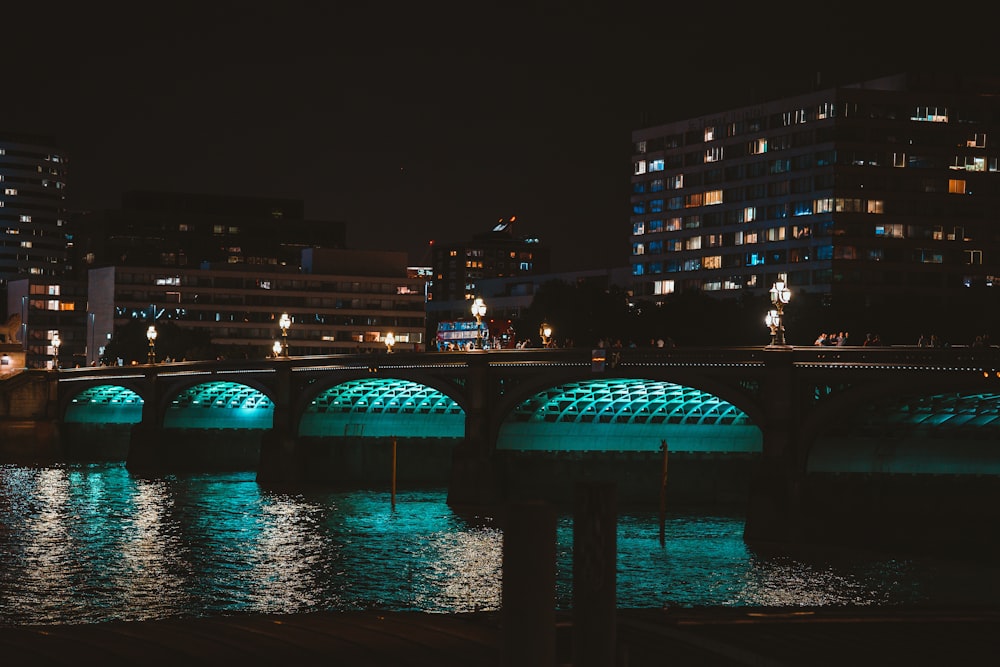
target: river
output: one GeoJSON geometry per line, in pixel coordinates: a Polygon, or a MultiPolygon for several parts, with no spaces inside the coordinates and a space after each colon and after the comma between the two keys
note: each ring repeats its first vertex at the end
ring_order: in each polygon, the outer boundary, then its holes
{"type": "MultiPolygon", "coordinates": [[[[394,505],[388,489],[307,488],[275,492],[258,486],[254,472],[178,474],[155,479],[133,476],[121,462],[35,467],[0,464],[0,625],[68,624],[248,613],[279,613],[371,609],[459,612],[500,609],[503,533],[491,516],[460,517],[447,505],[445,488],[397,490],[394,505]]],[[[743,518],[738,511],[668,511],[661,546],[658,511],[618,513],[617,603],[619,607],[784,606],[880,606],[993,605],[1000,586],[1000,565],[963,554],[953,558],[916,558],[882,553],[826,550],[819,554],[754,553],[742,541],[743,518]]],[[[557,608],[569,609],[572,601],[572,515],[560,514],[557,521],[557,608]]]]}

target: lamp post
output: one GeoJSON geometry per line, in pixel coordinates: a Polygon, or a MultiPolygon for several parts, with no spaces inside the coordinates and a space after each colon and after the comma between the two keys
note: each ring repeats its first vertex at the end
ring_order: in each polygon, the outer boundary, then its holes
{"type": "Polygon", "coordinates": [[[768,312],[765,318],[765,322],[771,331],[771,346],[782,346],[786,345],[785,336],[783,309],[790,299],[790,291],[783,280],[779,280],[774,283],[769,291],[771,302],[774,308],[768,312]]]}
{"type": "Polygon", "coordinates": [[[484,301],[481,297],[477,297],[474,301],[471,307],[472,314],[476,317],[477,328],[476,349],[483,349],[482,317],[486,315],[486,306],[484,301]]]}
{"type": "Polygon", "coordinates": [[[288,351],[287,332],[291,324],[291,319],[287,312],[281,315],[279,319],[279,325],[281,329],[282,341],[282,346],[283,356],[287,358],[289,355],[288,351]]]}
{"type": "Polygon", "coordinates": [[[274,358],[279,358],[282,354],[283,348],[282,344],[280,340],[275,340],[272,347],[273,354],[274,358]]]}
{"type": "Polygon", "coordinates": [[[393,333],[391,331],[385,335],[384,342],[386,346],[388,354],[392,354],[394,345],[396,341],[393,333]]]}
{"type": "Polygon", "coordinates": [[[156,363],[155,348],[155,341],[158,334],[154,325],[149,325],[146,334],[149,347],[147,363],[151,365],[156,363]]]}
{"type": "Polygon", "coordinates": [[[543,349],[549,347],[551,341],[552,331],[552,327],[547,322],[543,322],[540,326],[539,333],[541,340],[543,349]]]}
{"type": "Polygon", "coordinates": [[[55,331],[52,336],[51,343],[53,350],[53,369],[59,369],[59,352],[61,341],[58,331],[55,331]]]}

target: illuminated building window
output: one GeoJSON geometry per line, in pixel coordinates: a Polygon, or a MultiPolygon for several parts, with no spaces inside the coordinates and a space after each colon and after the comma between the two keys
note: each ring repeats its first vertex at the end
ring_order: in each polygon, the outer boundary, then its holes
{"type": "Polygon", "coordinates": [[[671,280],[661,280],[653,282],[653,291],[655,295],[670,294],[674,293],[675,289],[675,281],[671,280]]]}
{"type": "Polygon", "coordinates": [[[757,211],[756,207],[750,206],[744,208],[742,212],[742,222],[747,223],[754,222],[757,218],[757,211]]]}
{"type": "Polygon", "coordinates": [[[710,256],[703,258],[703,268],[708,269],[718,269],[722,268],[722,257],[717,255],[718,256],[710,256]]]}
{"type": "Polygon", "coordinates": [[[972,138],[968,140],[966,146],[972,148],[986,148],[986,133],[975,133],[972,138]]]}
{"type": "Polygon", "coordinates": [[[896,238],[905,238],[905,230],[903,224],[884,224],[884,225],[875,225],[875,235],[896,238]]]}
{"type": "Polygon", "coordinates": [[[901,152],[893,152],[892,157],[892,167],[906,167],[907,162],[907,158],[905,153],[901,152]]]}
{"type": "Polygon", "coordinates": [[[633,222],[633,226],[632,235],[636,236],[645,234],[645,222],[643,221],[633,222]]]}
{"type": "Polygon", "coordinates": [[[723,146],[714,146],[709,148],[705,151],[704,162],[709,163],[718,161],[724,158],[723,146]]]}
{"type": "Polygon", "coordinates": [[[637,256],[645,254],[645,245],[642,243],[634,243],[632,253],[635,256],[637,256]]]}
{"type": "Polygon", "coordinates": [[[702,206],[703,200],[703,193],[693,193],[686,196],[684,202],[685,208],[698,207],[702,206]]]}
{"type": "Polygon", "coordinates": [[[649,172],[656,172],[663,171],[665,167],[665,162],[663,158],[657,158],[649,161],[649,172]]]}
{"type": "Polygon", "coordinates": [[[767,138],[759,138],[750,141],[748,144],[748,153],[753,155],[762,154],[767,152],[767,138]]]}
{"type": "Polygon", "coordinates": [[[982,250],[975,249],[977,250],[965,250],[964,252],[965,264],[970,265],[981,265],[983,262],[983,254],[982,250]]]}
{"type": "Polygon", "coordinates": [[[948,111],[947,107],[928,106],[917,106],[914,115],[909,119],[916,121],[939,122],[948,122],[948,111]]]}
{"type": "Polygon", "coordinates": [[[704,141],[707,142],[715,140],[715,129],[712,125],[708,127],[705,127],[704,132],[704,141]]]}
{"type": "Polygon", "coordinates": [[[671,189],[679,189],[683,188],[684,180],[684,174],[677,174],[667,178],[667,186],[671,189]]]}
{"type": "Polygon", "coordinates": [[[685,249],[690,250],[694,250],[701,249],[702,245],[702,240],[701,236],[694,236],[686,239],[685,244],[685,249]]]}
{"type": "Polygon", "coordinates": [[[633,175],[641,175],[646,173],[646,161],[641,160],[634,163],[634,168],[633,175]]]}
{"type": "Polygon", "coordinates": [[[704,205],[714,205],[723,203],[723,190],[712,190],[714,191],[709,191],[704,194],[704,205]]]}
{"type": "Polygon", "coordinates": [[[867,213],[874,214],[880,214],[884,213],[884,200],[868,200],[867,205],[867,213]]]}
{"type": "Polygon", "coordinates": [[[18,193],[17,189],[15,188],[5,188],[4,190],[4,194],[7,195],[17,195],[18,193]]]}
{"type": "Polygon", "coordinates": [[[949,179],[949,193],[956,194],[966,194],[966,181],[963,179],[949,179]]]}

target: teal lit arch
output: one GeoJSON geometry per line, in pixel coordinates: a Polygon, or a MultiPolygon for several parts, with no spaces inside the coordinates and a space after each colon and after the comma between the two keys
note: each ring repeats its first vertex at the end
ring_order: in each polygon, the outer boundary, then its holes
{"type": "Polygon", "coordinates": [[[257,389],[238,383],[226,381],[214,381],[189,387],[175,397],[167,407],[164,417],[163,428],[193,428],[272,429],[274,405],[269,397],[257,389]]]}
{"type": "Polygon", "coordinates": [[[924,396],[892,396],[869,402],[837,417],[816,440],[810,450],[807,470],[814,472],[897,474],[947,474],[1000,475],[1000,393],[951,392],[924,396]]]}
{"type": "Polygon", "coordinates": [[[133,390],[118,385],[97,385],[84,390],[70,400],[62,420],[67,423],[112,424],[134,424],[141,421],[142,415],[143,398],[133,390]]]}
{"type": "Polygon", "coordinates": [[[412,437],[463,437],[465,432],[465,414],[461,407],[450,397],[438,390],[412,381],[388,378],[349,381],[330,388],[319,394],[304,411],[299,426],[299,436],[350,436],[373,437],[401,436],[412,437]]]}
{"type": "Polygon", "coordinates": [[[514,410],[500,428],[497,449],[558,451],[577,450],[625,451],[658,450],[664,438],[671,452],[761,452],[762,433],[743,411],[723,399],[697,389],[669,382],[638,379],[601,379],[563,384],[541,392],[524,401],[514,410]]]}

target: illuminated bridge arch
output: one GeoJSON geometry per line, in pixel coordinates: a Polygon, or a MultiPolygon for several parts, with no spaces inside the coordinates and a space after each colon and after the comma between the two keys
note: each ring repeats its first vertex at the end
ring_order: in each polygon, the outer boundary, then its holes
{"type": "Polygon", "coordinates": [[[956,392],[920,396],[892,396],[858,405],[849,410],[841,410],[811,446],[807,468],[813,472],[846,472],[912,474],[959,474],[1000,475],[1000,392],[956,392]]]}
{"type": "Polygon", "coordinates": [[[138,393],[126,387],[105,384],[89,387],[72,398],[67,405],[62,420],[67,423],[98,424],[134,424],[141,421],[144,400],[138,393]]]}
{"type": "Polygon", "coordinates": [[[332,387],[319,394],[303,412],[299,427],[299,436],[349,436],[372,437],[400,436],[413,437],[465,437],[465,412],[451,397],[438,390],[413,381],[388,378],[350,380],[332,387]]]}
{"type": "Polygon", "coordinates": [[[762,433],[743,411],[723,399],[695,388],[664,381],[620,378],[567,383],[538,393],[517,406],[500,427],[497,449],[562,451],[569,450],[638,451],[659,449],[661,440],[666,439],[670,452],[761,452],[762,433]]]}
{"type": "Polygon", "coordinates": [[[240,383],[225,381],[214,381],[188,387],[171,400],[164,413],[163,428],[236,429],[272,429],[274,405],[270,398],[259,390],[240,383]]]}

